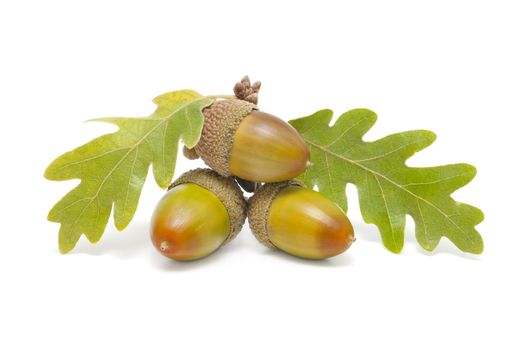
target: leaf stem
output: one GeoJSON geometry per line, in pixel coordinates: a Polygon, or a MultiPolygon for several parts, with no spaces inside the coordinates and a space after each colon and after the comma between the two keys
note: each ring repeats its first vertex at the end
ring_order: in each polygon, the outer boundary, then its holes
{"type": "Polygon", "coordinates": [[[207,96],[207,97],[219,99],[236,99],[237,97],[233,95],[209,95],[211,96],[207,96]]]}

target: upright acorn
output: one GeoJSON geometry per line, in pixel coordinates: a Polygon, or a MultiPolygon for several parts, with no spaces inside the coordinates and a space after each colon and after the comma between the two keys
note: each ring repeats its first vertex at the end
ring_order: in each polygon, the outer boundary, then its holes
{"type": "Polygon", "coordinates": [[[266,184],[257,190],[249,200],[248,215],[249,223],[253,233],[260,242],[268,247],[277,248],[295,256],[311,259],[324,259],[340,254],[347,250],[355,239],[353,227],[344,212],[335,204],[326,197],[315,191],[305,188],[297,181],[293,180],[285,182],[266,184]]]}
{"type": "Polygon", "coordinates": [[[208,169],[197,169],[185,173],[174,182],[158,204],[153,214],[151,222],[151,238],[154,245],[161,254],[176,260],[193,260],[209,255],[224,244],[232,240],[240,231],[246,217],[246,202],[241,191],[232,178],[225,178],[208,169]]]}
{"type": "Polygon", "coordinates": [[[191,159],[201,157],[206,164],[223,176],[229,176],[233,175],[246,180],[257,182],[278,182],[291,179],[304,172],[309,163],[309,149],[300,134],[292,127],[282,120],[272,115],[259,111],[256,105],[260,83],[251,84],[246,76],[234,89],[237,99],[220,100],[203,110],[204,122],[201,137],[197,145],[191,149],[184,149],[184,154],[191,159]]]}

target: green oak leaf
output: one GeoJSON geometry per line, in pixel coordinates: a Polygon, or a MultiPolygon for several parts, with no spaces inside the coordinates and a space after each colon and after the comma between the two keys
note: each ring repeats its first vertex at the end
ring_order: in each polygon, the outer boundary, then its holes
{"type": "Polygon", "coordinates": [[[178,143],[181,138],[185,145],[191,148],[198,142],[203,124],[202,109],[214,102],[215,97],[205,97],[192,90],[181,90],[160,95],[152,101],[158,106],[151,116],[139,118],[102,118],[94,120],[115,124],[120,129],[116,132],[101,136],[55,159],[45,171],[45,177],[50,180],[81,179],[80,183],[55,204],[49,213],[47,220],[60,223],[59,246],[61,253],[66,253],[73,249],[82,234],[94,243],[100,239],[105,229],[113,206],[114,220],[117,230],[123,230],[129,223],[134,215],[150,164],[153,164],[153,174],[158,185],[163,188],[168,186],[173,177],[178,148],[178,143]]]}
{"type": "Polygon", "coordinates": [[[380,231],[383,243],[389,250],[396,253],[402,251],[404,240],[405,215],[410,215],[415,223],[417,240],[424,249],[431,251],[436,247],[442,236],[448,237],[461,251],[477,254],[483,252],[483,240],[474,227],[484,219],[483,213],[477,208],[454,200],[450,195],[456,190],[470,182],[476,174],[476,169],[468,164],[454,164],[432,167],[408,167],[405,163],[409,157],[433,143],[436,137],[434,133],[424,130],[419,130],[397,133],[372,142],[367,142],[362,139],[364,135],[376,122],[376,113],[366,109],[354,109],[341,115],[332,128],[328,125],[333,115],[332,110],[321,110],[310,116],[290,121],[290,124],[302,134],[310,148],[313,165],[300,178],[310,187],[317,185],[319,190],[347,210],[346,183],[352,183],[357,187],[361,212],[365,222],[375,224],[380,231]]]}

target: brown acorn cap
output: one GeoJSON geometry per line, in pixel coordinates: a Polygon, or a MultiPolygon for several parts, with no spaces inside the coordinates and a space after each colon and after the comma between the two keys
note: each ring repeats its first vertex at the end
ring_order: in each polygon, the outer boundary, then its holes
{"type": "Polygon", "coordinates": [[[258,109],[255,104],[239,99],[234,99],[230,100],[219,100],[203,110],[204,122],[201,137],[197,145],[191,149],[184,149],[184,154],[190,159],[194,159],[198,156],[210,167],[223,176],[227,177],[232,175],[229,170],[229,160],[235,132],[243,119],[252,111],[258,109]]]}
{"type": "Polygon", "coordinates": [[[233,178],[222,177],[211,169],[205,169],[199,168],[184,173],[168,187],[168,191],[178,185],[186,183],[193,183],[202,187],[212,192],[223,204],[227,210],[230,221],[230,232],[224,244],[234,239],[241,229],[245,221],[247,210],[247,203],[240,188],[237,185],[233,178]]]}
{"type": "Polygon", "coordinates": [[[274,199],[280,192],[283,189],[290,186],[296,186],[305,187],[302,182],[293,179],[293,180],[275,183],[268,183],[257,189],[254,195],[248,200],[248,218],[250,227],[252,232],[259,242],[268,247],[273,248],[275,247],[270,240],[267,228],[269,210],[274,199]]]}

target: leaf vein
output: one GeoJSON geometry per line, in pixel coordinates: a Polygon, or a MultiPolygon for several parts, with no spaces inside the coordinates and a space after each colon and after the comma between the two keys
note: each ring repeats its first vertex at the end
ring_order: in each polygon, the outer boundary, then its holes
{"type": "Polygon", "coordinates": [[[416,201],[420,215],[422,224],[423,224],[424,232],[425,233],[423,233],[427,242],[431,242],[430,241],[428,234],[427,227],[422,211],[419,200],[416,200],[416,201]]]}
{"type": "Polygon", "coordinates": [[[138,155],[139,151],[138,153],[139,148],[136,148],[136,150],[133,162],[131,166],[129,178],[128,183],[127,190],[123,207],[124,210],[126,210],[128,204],[129,194],[130,191],[133,174],[138,155]]]}
{"type": "Polygon", "coordinates": [[[380,182],[377,176],[375,174],[374,177],[375,178],[381,193],[386,210],[390,227],[391,231],[392,240],[395,244],[396,242],[396,241],[394,233],[395,230],[394,229],[391,217],[391,214],[388,205],[384,191],[380,182]]]}
{"type": "Polygon", "coordinates": [[[325,155],[325,160],[326,166],[329,182],[330,187],[332,195],[334,194],[333,181],[330,170],[328,158],[326,153],[325,155]]]}
{"type": "Polygon", "coordinates": [[[68,163],[56,169],[56,171],[59,171],[69,167],[91,161],[105,156],[115,152],[128,149],[130,147],[119,147],[121,148],[116,148],[100,154],[98,155],[93,156],[89,158],[83,159],[82,160],[68,163]]]}
{"type": "Polygon", "coordinates": [[[409,183],[401,185],[401,186],[406,187],[410,186],[427,185],[444,182],[455,178],[462,177],[471,173],[467,172],[464,172],[466,173],[463,173],[448,177],[439,179],[434,181],[425,182],[421,182],[409,183]]]}
{"type": "Polygon", "coordinates": [[[358,122],[354,124],[345,130],[336,138],[331,142],[330,143],[325,145],[325,147],[329,147],[338,142],[344,136],[350,131],[363,122],[366,118],[361,118],[358,122]]]}
{"type": "Polygon", "coordinates": [[[359,163],[362,162],[371,161],[373,160],[385,158],[387,156],[397,152],[400,150],[405,148],[411,145],[416,144],[416,142],[412,142],[414,143],[403,144],[405,145],[398,147],[398,148],[380,155],[374,157],[362,159],[355,159],[354,161],[359,163]]]}

